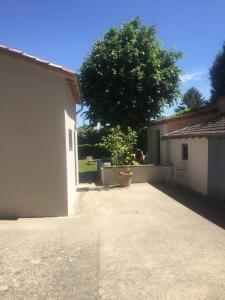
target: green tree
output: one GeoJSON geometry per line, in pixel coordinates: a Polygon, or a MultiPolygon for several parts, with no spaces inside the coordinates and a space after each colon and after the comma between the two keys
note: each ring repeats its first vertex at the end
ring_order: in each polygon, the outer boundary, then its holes
{"type": "Polygon", "coordinates": [[[193,111],[198,110],[207,103],[205,99],[202,95],[196,88],[192,87],[191,88],[187,90],[184,94],[182,98],[182,102],[181,103],[175,111],[178,112],[184,111],[185,112],[193,111]]]}
{"type": "Polygon", "coordinates": [[[81,68],[81,84],[84,98],[84,102],[88,109],[85,116],[93,126],[99,123],[104,126],[108,124],[113,127],[119,125],[125,128],[129,126],[135,129],[142,127],[151,118],[155,118],[160,115],[165,104],[172,104],[179,94],[180,74],[180,70],[177,66],[177,61],[181,56],[181,52],[173,51],[168,51],[162,48],[160,43],[156,37],[156,28],[144,26],[140,18],[135,19],[122,25],[119,29],[113,27],[104,35],[103,39],[96,42],[81,68]]]}
{"type": "Polygon", "coordinates": [[[214,62],[210,70],[210,75],[212,89],[211,87],[211,100],[212,102],[216,102],[219,97],[224,96],[225,96],[225,44],[224,42],[222,49],[218,54],[216,57],[214,62]]]}
{"type": "Polygon", "coordinates": [[[107,135],[107,134],[109,130],[110,129],[101,127],[99,128],[93,128],[92,126],[88,125],[83,125],[78,128],[78,143],[79,145],[86,144],[99,144],[103,136],[107,135]]]}
{"type": "Polygon", "coordinates": [[[134,148],[137,142],[137,135],[135,131],[128,127],[127,131],[125,132],[123,131],[119,125],[114,128],[111,128],[109,134],[105,137],[102,138],[102,141],[101,146],[111,153],[112,164],[115,165],[125,165],[132,164],[135,159],[134,148]]]}
{"type": "Polygon", "coordinates": [[[147,151],[147,126],[145,126],[141,127],[138,131],[137,129],[137,148],[144,152],[145,154],[147,151]]]}

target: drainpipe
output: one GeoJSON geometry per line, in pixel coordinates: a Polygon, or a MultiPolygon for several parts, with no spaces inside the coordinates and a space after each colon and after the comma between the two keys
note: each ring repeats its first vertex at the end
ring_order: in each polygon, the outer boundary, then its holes
{"type": "Polygon", "coordinates": [[[76,174],[76,183],[77,189],[79,186],[79,172],[78,155],[78,147],[77,130],[77,116],[83,109],[83,97],[81,88],[80,84],[79,75],[76,75],[76,80],[80,93],[80,103],[81,107],[77,112],[76,109],[76,104],[75,107],[75,139],[76,147],[77,151],[75,151],[75,158],[76,174]]]}
{"type": "Polygon", "coordinates": [[[82,99],[83,101],[83,96],[81,87],[80,82],[80,77],[77,73],[76,77],[76,81],[80,92],[80,96],[81,108],[77,111],[75,111],[75,116],[79,114],[83,109],[83,104],[82,99]]]}
{"type": "Polygon", "coordinates": [[[79,186],[79,172],[78,155],[78,147],[77,130],[77,116],[83,109],[83,104],[81,99],[81,107],[77,112],[75,107],[75,143],[77,151],[75,151],[75,159],[76,175],[76,185],[78,189],[79,186]]]}
{"type": "Polygon", "coordinates": [[[83,103],[81,101],[81,108],[77,111],[75,111],[75,116],[77,116],[83,109],[83,103]]]}

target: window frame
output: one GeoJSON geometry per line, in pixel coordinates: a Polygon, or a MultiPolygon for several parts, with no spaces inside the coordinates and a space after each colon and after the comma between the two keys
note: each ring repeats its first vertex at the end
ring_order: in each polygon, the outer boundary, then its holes
{"type": "Polygon", "coordinates": [[[188,161],[189,157],[188,146],[187,142],[186,144],[182,144],[181,147],[181,156],[182,160],[188,161]]]}

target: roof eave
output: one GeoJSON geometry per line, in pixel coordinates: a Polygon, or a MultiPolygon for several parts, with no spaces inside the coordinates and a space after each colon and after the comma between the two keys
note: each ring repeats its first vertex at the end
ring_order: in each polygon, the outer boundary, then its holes
{"type": "Polygon", "coordinates": [[[0,53],[3,54],[16,58],[31,64],[37,65],[51,71],[53,71],[64,76],[66,81],[68,84],[71,92],[76,103],[80,103],[82,99],[81,98],[81,94],[77,76],[76,73],[71,70],[67,69],[63,67],[38,58],[27,54],[17,50],[1,45],[0,46],[0,53]]]}
{"type": "Polygon", "coordinates": [[[164,140],[179,139],[196,138],[221,138],[221,139],[225,138],[225,134],[188,134],[190,135],[185,135],[163,136],[161,138],[162,142],[164,140]]]}
{"type": "Polygon", "coordinates": [[[152,120],[148,122],[147,126],[151,127],[152,126],[160,125],[165,124],[176,121],[191,118],[195,116],[202,115],[203,115],[215,112],[215,113],[218,112],[218,107],[216,106],[211,106],[213,107],[204,108],[198,111],[193,112],[178,116],[171,117],[169,118],[165,118],[157,120],[152,120]]]}
{"type": "Polygon", "coordinates": [[[82,99],[81,98],[81,94],[78,81],[76,74],[75,73],[73,77],[66,77],[66,79],[65,79],[68,85],[74,99],[77,104],[80,104],[82,99]]]}

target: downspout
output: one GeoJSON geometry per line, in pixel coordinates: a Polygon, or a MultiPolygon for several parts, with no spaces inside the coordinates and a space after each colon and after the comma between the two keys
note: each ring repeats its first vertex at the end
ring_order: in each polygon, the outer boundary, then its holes
{"type": "Polygon", "coordinates": [[[80,75],[76,75],[76,80],[78,87],[78,88],[80,92],[80,103],[81,107],[77,112],[76,109],[76,103],[75,106],[75,131],[76,147],[77,149],[76,154],[76,158],[75,156],[76,162],[75,160],[76,168],[76,183],[77,189],[79,186],[79,172],[78,155],[78,147],[77,130],[77,116],[83,109],[83,97],[80,83],[79,76],[80,75]]]}
{"type": "Polygon", "coordinates": [[[80,94],[80,99],[81,105],[80,103],[81,107],[77,112],[75,109],[75,116],[79,114],[83,109],[83,104],[82,99],[83,101],[83,95],[80,82],[80,77],[77,73],[76,76],[76,80],[80,94]]]}
{"type": "Polygon", "coordinates": [[[75,116],[77,116],[83,109],[83,103],[81,101],[81,108],[77,111],[75,111],[75,116]]]}
{"type": "Polygon", "coordinates": [[[83,104],[81,101],[81,107],[77,112],[75,107],[75,140],[77,152],[76,150],[75,154],[76,153],[75,158],[76,162],[75,160],[76,172],[76,185],[78,189],[79,185],[79,172],[78,155],[78,146],[77,129],[77,116],[83,109],[83,104]]]}
{"type": "Polygon", "coordinates": [[[80,82],[80,77],[79,75],[75,73],[76,74],[75,76],[75,80],[77,84],[78,89],[80,96],[80,103],[81,107],[77,112],[75,108],[75,116],[79,114],[83,109],[83,104],[82,99],[83,101],[83,95],[80,82]]]}

